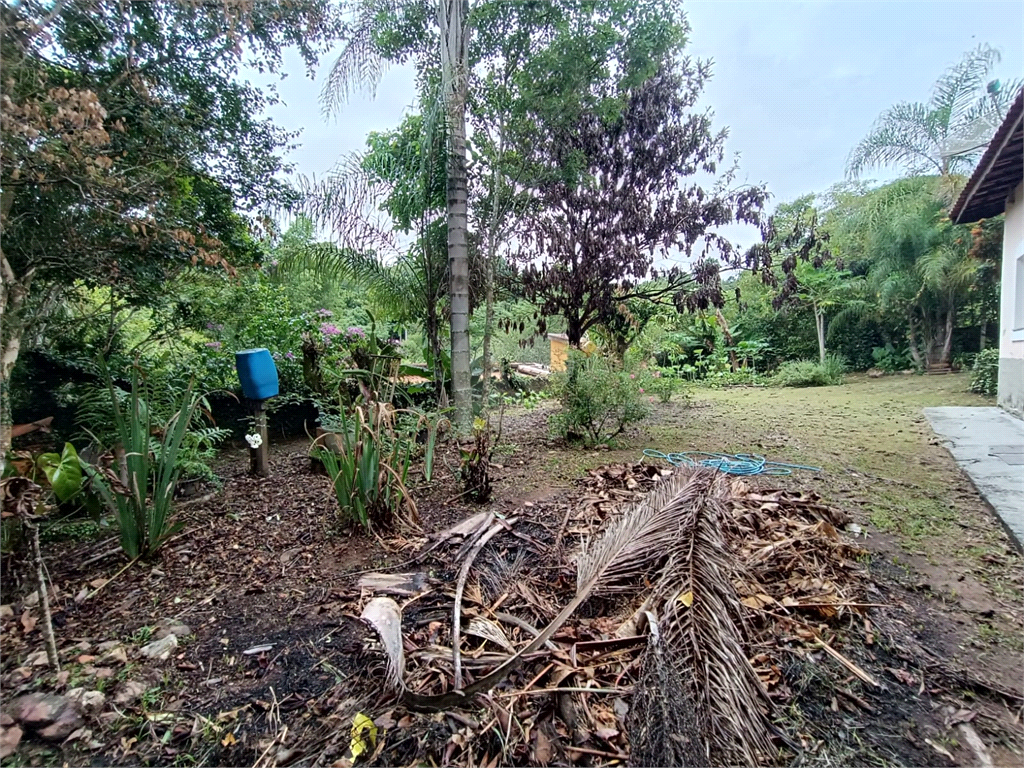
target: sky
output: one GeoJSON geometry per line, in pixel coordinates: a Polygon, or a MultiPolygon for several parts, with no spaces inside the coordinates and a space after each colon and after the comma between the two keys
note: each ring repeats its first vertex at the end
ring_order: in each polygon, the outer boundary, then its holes
{"type": "MultiPolygon", "coordinates": [[[[1006,80],[1024,75],[1024,5],[1021,1],[843,0],[786,3],[778,0],[691,0],[683,3],[692,29],[687,54],[714,60],[713,76],[705,89],[701,106],[713,108],[717,126],[728,126],[727,153],[741,155],[737,183],[764,183],[772,195],[772,205],[812,192],[821,192],[843,179],[847,155],[884,109],[901,101],[926,101],[935,80],[969,50],[986,42],[1003,52],[993,76],[1006,80]]],[[[287,156],[300,174],[322,176],[345,154],[363,149],[368,132],[395,127],[412,107],[416,95],[412,67],[397,67],[386,73],[373,98],[363,94],[352,99],[332,118],[324,118],[319,101],[321,82],[335,56],[325,56],[315,81],[306,76],[299,56],[289,52],[285,61],[286,79],[278,81],[247,71],[242,75],[258,85],[275,81],[283,103],[268,109],[268,115],[288,130],[301,130],[298,147],[287,156]]],[[[746,247],[757,238],[751,228],[733,228],[722,232],[746,247]]],[[[872,177],[883,181],[898,174],[885,170],[872,173],[872,177]]]]}

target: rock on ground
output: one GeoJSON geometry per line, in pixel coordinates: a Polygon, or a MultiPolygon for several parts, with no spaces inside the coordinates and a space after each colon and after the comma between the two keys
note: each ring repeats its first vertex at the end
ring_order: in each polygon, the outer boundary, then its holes
{"type": "Polygon", "coordinates": [[[178,646],[177,637],[175,634],[169,634],[162,638],[154,641],[142,647],[141,652],[144,656],[160,661],[166,660],[170,657],[172,650],[178,646]]]}

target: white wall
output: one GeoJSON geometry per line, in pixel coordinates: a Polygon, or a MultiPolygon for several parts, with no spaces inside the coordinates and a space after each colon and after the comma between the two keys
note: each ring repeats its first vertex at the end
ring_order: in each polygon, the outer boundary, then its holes
{"type": "Polygon", "coordinates": [[[1019,415],[1024,413],[1024,183],[1020,183],[1007,199],[1002,256],[999,352],[1000,360],[998,390],[998,399],[1001,406],[1019,415]]]}

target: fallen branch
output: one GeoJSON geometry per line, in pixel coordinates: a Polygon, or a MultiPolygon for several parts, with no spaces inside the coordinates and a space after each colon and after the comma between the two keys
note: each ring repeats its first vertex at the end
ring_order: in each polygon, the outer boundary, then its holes
{"type": "Polygon", "coordinates": [[[819,636],[817,639],[819,646],[848,669],[861,680],[877,688],[880,685],[866,672],[833,648],[819,636]]]}

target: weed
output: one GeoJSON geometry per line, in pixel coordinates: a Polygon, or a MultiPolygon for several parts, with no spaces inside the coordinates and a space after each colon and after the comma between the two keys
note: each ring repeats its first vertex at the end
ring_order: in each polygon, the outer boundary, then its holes
{"type": "Polygon", "coordinates": [[[137,645],[143,645],[148,643],[154,631],[154,627],[146,625],[139,628],[128,638],[130,642],[137,645]]]}

